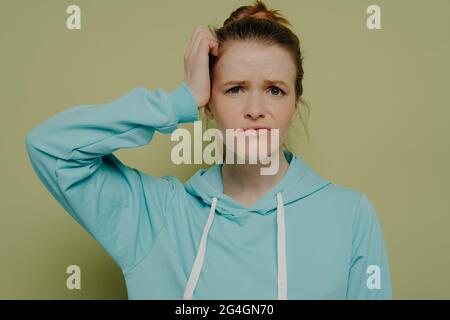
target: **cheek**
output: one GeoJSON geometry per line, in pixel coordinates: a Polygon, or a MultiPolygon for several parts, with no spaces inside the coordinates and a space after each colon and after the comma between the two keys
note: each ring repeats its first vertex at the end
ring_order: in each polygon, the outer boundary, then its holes
{"type": "Polygon", "coordinates": [[[231,104],[219,99],[220,100],[215,100],[213,112],[215,117],[215,119],[218,124],[230,127],[234,124],[236,119],[237,119],[239,113],[236,107],[232,105],[231,104]]]}
{"type": "Polygon", "coordinates": [[[280,113],[280,119],[279,123],[280,127],[280,133],[284,135],[282,136],[285,136],[289,130],[290,125],[291,126],[295,116],[296,110],[295,108],[293,109],[290,108],[281,114],[280,113]]]}

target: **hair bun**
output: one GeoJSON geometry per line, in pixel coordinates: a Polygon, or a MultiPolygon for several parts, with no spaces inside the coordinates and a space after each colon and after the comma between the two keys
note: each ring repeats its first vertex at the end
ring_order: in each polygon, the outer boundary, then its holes
{"type": "Polygon", "coordinates": [[[230,16],[224,23],[224,26],[242,19],[249,17],[253,18],[260,19],[270,20],[277,23],[288,26],[292,26],[291,25],[288,20],[287,20],[281,15],[279,10],[271,10],[267,9],[266,5],[260,0],[256,0],[253,5],[249,6],[243,6],[235,10],[230,16]]]}

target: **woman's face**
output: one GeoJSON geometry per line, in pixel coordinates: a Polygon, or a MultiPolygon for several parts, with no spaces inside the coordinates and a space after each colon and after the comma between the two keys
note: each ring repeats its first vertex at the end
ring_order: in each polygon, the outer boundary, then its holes
{"type": "MultiPolygon", "coordinates": [[[[221,49],[214,69],[211,93],[209,104],[210,110],[205,107],[205,113],[210,119],[214,119],[225,140],[226,140],[225,129],[236,129],[256,126],[274,129],[279,129],[278,148],[282,143],[287,135],[291,120],[296,110],[295,101],[295,87],[296,67],[291,57],[286,50],[278,46],[267,46],[256,42],[228,41],[221,49]],[[243,81],[243,83],[236,83],[236,81],[243,81]]],[[[270,147],[271,134],[270,130],[267,137],[269,142],[268,150],[271,154],[270,147]]],[[[250,139],[259,139],[259,136],[247,138],[250,139]]],[[[245,155],[248,156],[247,146],[245,155]]]]}

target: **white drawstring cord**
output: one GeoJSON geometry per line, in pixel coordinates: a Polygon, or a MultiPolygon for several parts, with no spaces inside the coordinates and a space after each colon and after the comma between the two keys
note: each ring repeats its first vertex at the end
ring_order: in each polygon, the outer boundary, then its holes
{"type": "Polygon", "coordinates": [[[278,258],[278,300],[287,300],[287,279],[286,256],[285,231],[285,215],[282,196],[280,191],[277,195],[277,242],[278,250],[277,248],[278,258]]]}
{"type": "Polygon", "coordinates": [[[188,281],[185,290],[183,297],[183,300],[189,300],[192,298],[193,292],[196,286],[203,264],[206,246],[208,234],[214,218],[217,199],[215,196],[212,200],[212,203],[210,211],[207,222],[204,228],[200,244],[196,258],[188,281]]]}
{"type": "MultiPolygon", "coordinates": [[[[286,260],[285,227],[285,215],[281,191],[277,195],[277,253],[278,265],[277,263],[278,271],[278,300],[287,300],[287,275],[286,260]]],[[[205,253],[208,234],[214,218],[217,201],[217,197],[213,197],[212,203],[208,219],[203,231],[200,244],[197,255],[195,259],[194,264],[183,295],[183,300],[188,300],[192,299],[193,292],[197,284],[200,273],[203,265],[205,253]]]]}

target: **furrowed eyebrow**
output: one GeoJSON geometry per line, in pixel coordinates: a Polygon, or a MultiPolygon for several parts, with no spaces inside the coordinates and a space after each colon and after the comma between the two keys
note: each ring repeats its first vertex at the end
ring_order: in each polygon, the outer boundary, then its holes
{"type": "Polygon", "coordinates": [[[289,87],[288,84],[281,80],[265,80],[265,83],[271,84],[276,85],[274,84],[279,84],[283,85],[287,87],[289,87]]]}
{"type": "Polygon", "coordinates": [[[234,85],[242,85],[246,84],[246,81],[232,80],[233,81],[229,81],[223,84],[223,86],[234,85]]]}
{"type": "MultiPolygon", "coordinates": [[[[223,86],[234,85],[243,85],[247,84],[247,81],[243,80],[234,80],[230,81],[227,81],[227,82],[223,84],[223,86]]],[[[289,88],[289,87],[284,81],[280,80],[267,80],[263,81],[267,84],[276,85],[276,84],[280,84],[285,86],[289,88]]]]}

